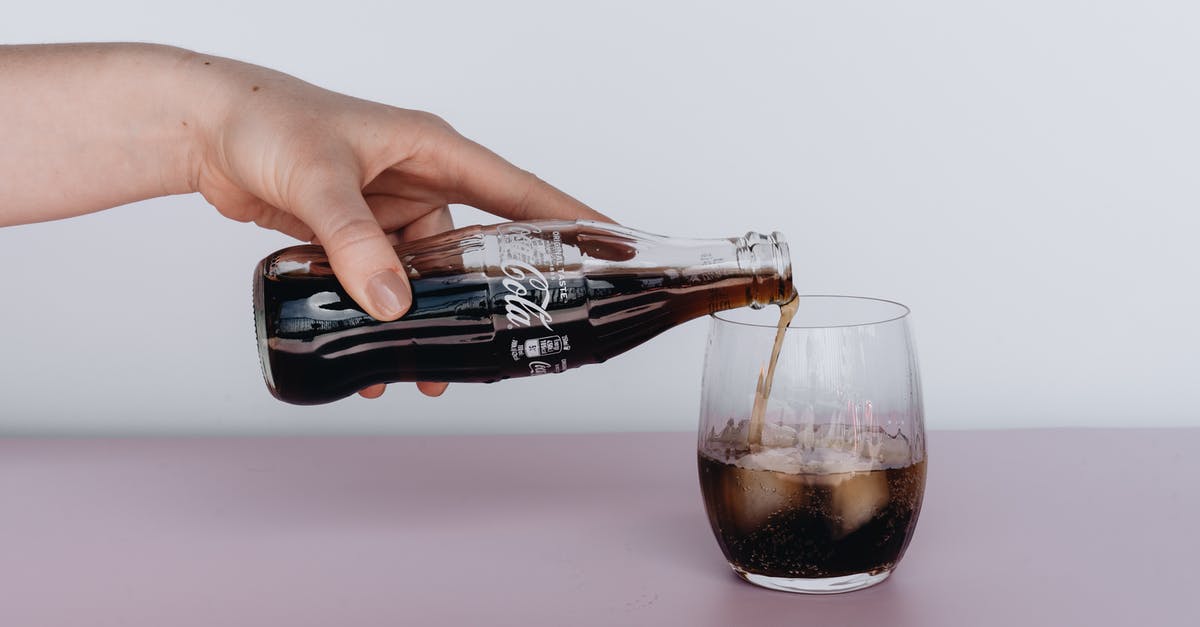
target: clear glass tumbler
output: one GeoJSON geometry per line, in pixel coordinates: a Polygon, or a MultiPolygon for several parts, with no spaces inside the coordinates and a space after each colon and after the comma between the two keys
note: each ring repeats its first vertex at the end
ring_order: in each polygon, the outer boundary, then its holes
{"type": "Polygon", "coordinates": [[[743,579],[759,586],[792,592],[831,593],[862,589],[885,580],[904,554],[918,519],[925,483],[926,455],[920,380],[907,307],[890,301],[858,297],[801,295],[797,314],[786,331],[768,403],[761,421],[750,419],[760,379],[766,371],[779,318],[778,310],[732,310],[713,314],[704,368],[698,451],[700,483],[711,527],[731,567],[743,579]]]}

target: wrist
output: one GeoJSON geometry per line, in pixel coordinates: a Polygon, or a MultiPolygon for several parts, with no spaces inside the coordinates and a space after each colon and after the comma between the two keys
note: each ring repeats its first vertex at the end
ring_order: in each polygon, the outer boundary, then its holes
{"type": "Polygon", "coordinates": [[[192,53],[173,47],[128,43],[0,46],[0,81],[15,97],[0,99],[0,167],[17,185],[0,186],[0,224],[42,221],[78,215],[149,198],[193,191],[197,163],[205,147],[205,130],[211,119],[207,82],[196,80],[187,69],[192,53]]]}
{"type": "Polygon", "coordinates": [[[137,150],[129,153],[131,171],[141,168],[143,190],[130,195],[145,197],[188,193],[193,191],[195,165],[204,145],[204,122],[203,99],[197,97],[195,80],[186,70],[188,60],[196,55],[190,51],[165,45],[131,43],[94,46],[98,62],[95,69],[114,93],[110,104],[122,111],[119,118],[122,137],[119,141],[128,146],[138,146],[137,150]]]}
{"type": "Polygon", "coordinates": [[[176,193],[192,193],[198,191],[200,176],[206,160],[213,154],[213,147],[230,109],[230,100],[222,76],[228,65],[237,62],[178,48],[164,47],[162,53],[167,66],[163,91],[170,119],[165,123],[174,129],[175,141],[166,154],[164,180],[169,180],[176,193]]]}

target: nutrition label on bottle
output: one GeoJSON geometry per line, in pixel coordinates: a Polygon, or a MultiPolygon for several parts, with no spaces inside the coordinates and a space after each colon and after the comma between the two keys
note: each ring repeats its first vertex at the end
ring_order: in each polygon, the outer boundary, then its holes
{"type": "Polygon", "coordinates": [[[569,336],[555,326],[564,321],[561,313],[565,310],[585,306],[586,292],[581,277],[569,275],[568,268],[578,268],[581,260],[577,249],[563,244],[561,231],[516,223],[502,226],[497,235],[497,265],[501,274],[499,288],[493,292],[493,312],[498,338],[505,338],[513,362],[525,362],[530,374],[561,372],[569,367],[566,356],[571,348],[569,336]]]}

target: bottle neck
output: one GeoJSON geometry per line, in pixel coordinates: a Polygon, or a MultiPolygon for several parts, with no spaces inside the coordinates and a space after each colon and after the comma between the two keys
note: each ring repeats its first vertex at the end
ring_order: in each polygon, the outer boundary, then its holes
{"type": "Polygon", "coordinates": [[[745,236],[731,240],[736,247],[737,262],[741,271],[752,278],[750,307],[758,309],[770,305],[781,305],[791,301],[795,297],[789,247],[782,233],[776,232],[766,235],[755,232],[748,232],[745,236]]]}
{"type": "Polygon", "coordinates": [[[638,275],[648,271],[665,273],[664,278],[680,293],[692,294],[709,293],[707,313],[725,309],[747,306],[755,308],[788,303],[794,296],[790,256],[785,238],[778,232],[767,235],[751,232],[741,237],[713,239],[671,238],[606,224],[580,223],[578,241],[583,257],[584,273],[590,277],[638,275]]]}

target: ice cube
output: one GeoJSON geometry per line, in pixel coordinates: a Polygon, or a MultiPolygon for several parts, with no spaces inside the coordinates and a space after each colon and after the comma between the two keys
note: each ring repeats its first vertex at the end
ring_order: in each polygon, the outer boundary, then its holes
{"type": "MultiPolygon", "coordinates": [[[[827,476],[827,483],[838,483],[846,476],[853,473],[866,472],[880,467],[870,459],[858,454],[852,449],[840,448],[836,446],[821,446],[805,454],[804,472],[827,476]]],[[[836,443],[839,447],[842,443],[836,443]]]]}
{"type": "Polygon", "coordinates": [[[788,462],[785,455],[772,455],[765,452],[742,457],[732,474],[734,480],[725,484],[724,488],[726,492],[724,502],[737,504],[730,509],[734,523],[742,532],[750,532],[760,529],[773,514],[804,505],[808,494],[803,476],[785,471],[769,469],[795,467],[796,462],[788,462]],[[756,459],[747,461],[748,456],[756,459]]]}
{"type": "Polygon", "coordinates": [[[714,440],[725,443],[747,443],[748,421],[743,420],[736,423],[730,418],[721,432],[714,440]]]}
{"type": "Polygon", "coordinates": [[[873,462],[880,463],[882,460],[884,441],[882,437],[877,434],[875,434],[864,439],[864,452],[873,462]]]}
{"type": "Polygon", "coordinates": [[[838,525],[834,535],[839,538],[849,535],[864,525],[888,504],[889,492],[886,473],[880,469],[875,471],[842,473],[831,477],[839,477],[832,487],[832,510],[838,525]]]}
{"type": "Polygon", "coordinates": [[[763,431],[761,435],[761,444],[765,447],[792,447],[796,445],[798,437],[795,429],[785,425],[772,423],[764,424],[763,431]]]}
{"type": "Polygon", "coordinates": [[[810,422],[804,422],[798,434],[798,445],[804,450],[812,451],[816,447],[817,437],[817,433],[814,425],[810,422]]]}
{"type": "Polygon", "coordinates": [[[768,448],[755,453],[751,453],[739,458],[736,465],[749,470],[765,470],[783,473],[797,474],[801,472],[803,460],[796,449],[768,448]]]}
{"type": "Polygon", "coordinates": [[[881,439],[881,445],[878,460],[883,467],[890,468],[899,468],[913,464],[914,459],[912,447],[909,440],[905,437],[894,437],[884,434],[881,439]]]}

